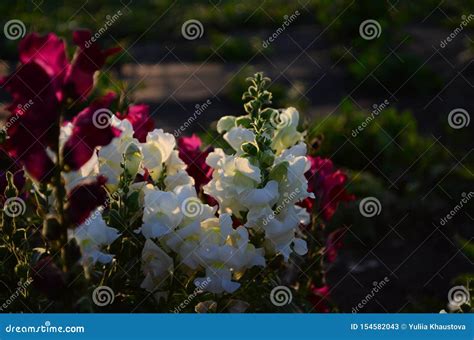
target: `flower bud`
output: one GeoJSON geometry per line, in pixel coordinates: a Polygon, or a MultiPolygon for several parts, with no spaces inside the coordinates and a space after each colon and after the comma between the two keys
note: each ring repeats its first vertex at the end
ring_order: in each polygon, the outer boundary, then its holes
{"type": "Polygon", "coordinates": [[[54,215],[49,214],[51,215],[46,216],[46,218],[43,223],[43,230],[42,232],[44,237],[51,241],[60,239],[61,234],[61,225],[59,222],[58,218],[54,215]]]}
{"type": "Polygon", "coordinates": [[[131,143],[126,150],[125,155],[125,168],[128,174],[133,178],[135,177],[139,169],[141,163],[143,159],[143,157],[139,148],[135,143],[131,143]]]}

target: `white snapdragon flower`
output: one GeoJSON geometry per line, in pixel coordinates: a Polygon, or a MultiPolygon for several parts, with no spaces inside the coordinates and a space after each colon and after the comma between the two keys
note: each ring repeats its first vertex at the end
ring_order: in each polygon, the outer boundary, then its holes
{"type": "Polygon", "coordinates": [[[183,218],[180,208],[180,203],[175,193],[163,191],[154,188],[150,185],[147,185],[144,189],[144,201],[143,224],[141,228],[141,233],[147,238],[156,238],[167,234],[173,231],[179,224],[183,218]]]}
{"type": "Polygon", "coordinates": [[[186,185],[194,185],[195,183],[194,179],[186,173],[186,164],[179,157],[179,153],[177,150],[173,150],[170,155],[169,159],[165,162],[166,170],[166,176],[164,180],[165,185],[167,190],[170,191],[174,190],[176,187],[186,185]]]}
{"type": "MultiPolygon", "coordinates": [[[[112,126],[116,127],[122,131],[120,135],[112,140],[112,142],[106,146],[102,147],[98,152],[99,160],[100,173],[107,177],[108,180],[106,184],[107,188],[111,191],[115,191],[120,180],[120,176],[123,171],[121,164],[124,160],[124,155],[126,154],[127,150],[131,144],[135,144],[137,147],[137,153],[140,153],[138,140],[133,137],[134,131],[131,123],[127,119],[121,120],[114,116],[113,115],[110,121],[112,126]]],[[[140,165],[133,164],[133,168],[139,168],[140,165]]],[[[141,154],[139,154],[137,162],[138,161],[140,164],[141,154]]]]}
{"type": "Polygon", "coordinates": [[[277,154],[279,154],[284,150],[292,146],[303,139],[304,135],[297,130],[299,122],[299,113],[295,108],[291,107],[282,111],[279,116],[278,121],[273,123],[276,127],[274,135],[272,139],[272,146],[274,150],[275,148],[277,154]]]}
{"type": "Polygon", "coordinates": [[[241,148],[242,144],[248,142],[255,143],[255,134],[251,130],[238,126],[240,127],[235,127],[231,128],[228,132],[223,135],[224,140],[227,141],[230,146],[235,150],[237,155],[241,155],[243,152],[241,148]]]}
{"type": "Polygon", "coordinates": [[[302,143],[294,146],[289,149],[283,151],[281,155],[275,159],[274,168],[280,165],[284,162],[287,162],[288,166],[286,168],[286,175],[279,185],[280,198],[277,205],[288,205],[289,203],[293,204],[309,197],[314,198],[314,194],[307,191],[308,187],[308,182],[305,175],[311,168],[311,163],[305,155],[306,153],[306,145],[302,143]]]}
{"type": "Polygon", "coordinates": [[[144,158],[143,165],[148,171],[153,180],[157,181],[161,174],[163,167],[163,163],[166,163],[172,154],[176,144],[175,138],[171,133],[166,133],[161,129],[156,129],[148,133],[145,143],[142,144],[142,151],[144,158]]]}
{"type": "Polygon", "coordinates": [[[183,215],[183,218],[180,225],[186,225],[196,220],[201,221],[209,218],[214,217],[217,207],[212,207],[206,204],[202,203],[200,199],[198,198],[196,190],[193,184],[187,184],[185,185],[177,186],[173,191],[176,195],[179,203],[180,209],[183,215]]]}
{"type": "Polygon", "coordinates": [[[282,255],[287,262],[290,256],[293,251],[299,255],[303,255],[307,253],[306,241],[305,241],[297,236],[298,230],[301,220],[301,216],[298,215],[300,211],[296,210],[294,206],[290,206],[282,211],[277,215],[273,215],[266,221],[264,229],[265,229],[266,247],[270,253],[277,253],[282,255]]]}
{"type": "Polygon", "coordinates": [[[217,123],[217,131],[220,135],[221,134],[228,131],[234,127],[236,126],[236,121],[237,117],[233,116],[222,116],[217,123]]]}
{"type": "Polygon", "coordinates": [[[247,230],[242,226],[235,230],[232,227],[232,220],[229,214],[223,214],[218,218],[211,218],[201,223],[200,246],[195,251],[200,265],[205,268],[206,277],[196,278],[194,282],[196,286],[200,287],[204,281],[211,281],[205,286],[204,290],[217,294],[225,292],[232,293],[236,291],[241,285],[237,282],[233,281],[233,276],[235,272],[239,272],[254,266],[264,266],[265,262],[262,249],[256,249],[249,241],[247,230]]]}
{"type": "Polygon", "coordinates": [[[256,188],[261,181],[261,170],[256,166],[252,165],[247,158],[225,155],[222,149],[217,149],[210,154],[206,160],[207,164],[214,168],[213,179],[203,188],[205,193],[215,198],[219,204],[219,212],[233,213],[237,216],[240,216],[240,212],[248,209],[244,204],[244,197],[249,194],[249,190],[256,188]]]}
{"type": "Polygon", "coordinates": [[[105,264],[111,262],[113,258],[113,255],[103,252],[102,248],[113,243],[120,235],[117,229],[110,227],[108,227],[102,217],[101,211],[95,210],[84,223],[74,230],[72,235],[76,240],[81,250],[82,256],[81,261],[83,265],[91,265],[97,262],[105,264]]]}
{"type": "Polygon", "coordinates": [[[144,189],[144,205],[143,224],[141,230],[142,234],[147,238],[155,238],[170,234],[179,226],[186,226],[197,220],[200,221],[213,217],[217,209],[201,202],[197,195],[195,188],[193,184],[184,184],[176,187],[170,192],[158,190],[151,185],[147,185],[144,189]]]}
{"type": "Polygon", "coordinates": [[[166,280],[173,274],[174,268],[173,259],[151,240],[147,238],[142,253],[142,262],[141,267],[144,274],[145,278],[141,284],[141,288],[145,289],[149,292],[154,292],[161,287],[166,280]]]}

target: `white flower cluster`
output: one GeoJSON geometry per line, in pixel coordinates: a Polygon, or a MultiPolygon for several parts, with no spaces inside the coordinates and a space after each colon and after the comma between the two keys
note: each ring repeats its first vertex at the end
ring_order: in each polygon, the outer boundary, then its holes
{"type": "Polygon", "coordinates": [[[229,116],[222,117],[217,125],[219,133],[224,133],[223,137],[234,150],[234,154],[228,155],[221,149],[217,149],[209,155],[206,161],[214,170],[212,179],[204,188],[204,192],[218,201],[219,205],[219,213],[229,213],[240,219],[246,219],[245,227],[253,229],[258,233],[263,232],[265,236],[265,248],[267,255],[280,254],[287,260],[293,251],[300,255],[304,255],[307,251],[306,243],[299,235],[299,224],[309,224],[309,216],[307,212],[295,204],[308,197],[314,197],[307,190],[308,184],[304,175],[310,168],[310,164],[306,156],[306,145],[302,142],[303,135],[297,130],[299,118],[298,112],[293,108],[289,108],[279,113],[279,117],[271,120],[271,127],[266,132],[264,138],[271,142],[271,146],[264,156],[273,160],[271,165],[263,165],[260,157],[245,154],[243,143],[250,143],[253,147],[258,148],[254,131],[239,125],[237,117],[229,116]],[[263,173],[268,170],[269,174],[268,178],[264,178],[263,173]]]}
{"type": "MultiPolygon", "coordinates": [[[[195,285],[213,293],[232,293],[241,286],[237,279],[248,269],[255,266],[265,266],[265,257],[281,254],[287,261],[293,251],[301,256],[307,252],[306,243],[299,231],[300,225],[309,223],[309,214],[296,204],[307,197],[313,197],[307,190],[307,182],[304,175],[310,167],[302,134],[297,131],[299,117],[296,109],[290,108],[279,113],[278,121],[268,129],[264,138],[271,143],[265,152],[266,164],[262,163],[260,156],[248,154],[242,146],[246,143],[258,148],[257,138],[261,137],[253,130],[239,124],[237,117],[225,116],[218,122],[218,130],[233,149],[232,154],[227,154],[221,149],[215,149],[207,158],[206,163],[214,169],[212,179],[204,188],[204,192],[218,202],[218,207],[213,207],[201,201],[196,191],[193,178],[188,175],[185,164],[179,157],[174,136],[159,129],[149,132],[145,143],[140,143],[134,136],[133,128],[129,121],[112,118],[111,124],[123,132],[107,146],[99,148],[93,158],[79,170],[65,175],[67,188],[86,178],[100,174],[107,177],[107,188],[110,193],[116,192],[122,182],[124,169],[133,178],[143,178],[141,182],[133,181],[126,192],[139,192],[139,201],[143,211],[141,227],[133,232],[145,238],[141,260],[141,267],[144,278],[140,287],[152,293],[166,289],[166,284],[178,268],[192,277],[195,285]],[[251,242],[253,236],[263,241],[251,242]],[[234,228],[237,220],[241,224],[234,228]]],[[[87,222],[75,229],[71,236],[75,238],[82,251],[82,265],[89,266],[98,262],[103,264],[110,263],[114,256],[105,249],[121,236],[119,230],[107,226],[102,215],[102,208],[92,213],[87,222]]],[[[70,126],[64,126],[61,140],[66,140],[70,130],[70,126]]]]}

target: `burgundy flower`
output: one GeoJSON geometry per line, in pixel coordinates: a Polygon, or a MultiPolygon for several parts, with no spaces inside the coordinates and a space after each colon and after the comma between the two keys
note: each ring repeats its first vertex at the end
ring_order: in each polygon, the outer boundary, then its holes
{"type": "Polygon", "coordinates": [[[104,186],[106,182],[106,178],[103,176],[99,176],[93,181],[87,181],[79,185],[72,189],[68,196],[68,207],[66,212],[70,223],[74,226],[78,226],[84,222],[97,207],[104,205],[107,197],[107,194],[104,186]]]}
{"type": "Polygon", "coordinates": [[[91,41],[92,35],[90,31],[86,30],[78,30],[73,33],[73,39],[74,43],[78,48],[66,75],[65,86],[69,95],[73,98],[86,99],[93,86],[93,79],[94,73],[103,67],[107,58],[121,50],[121,48],[114,48],[103,50],[99,47],[97,43],[91,41]]]}
{"type": "Polygon", "coordinates": [[[111,111],[107,109],[111,104],[115,98],[115,93],[108,93],[107,95],[97,100],[78,114],[72,121],[73,127],[72,134],[66,142],[63,149],[64,163],[72,169],[77,170],[91,158],[97,146],[103,146],[109,144],[113,138],[119,136],[121,131],[110,125],[111,111]]]}
{"type": "MultiPolygon", "coordinates": [[[[64,42],[54,34],[43,36],[33,33],[26,36],[19,44],[19,57],[21,64],[14,73],[0,80],[0,85],[12,96],[12,102],[7,108],[11,114],[7,121],[7,128],[8,139],[2,147],[15,162],[23,166],[32,177],[39,181],[48,181],[52,176],[54,165],[47,153],[46,148],[56,149],[58,141],[58,118],[60,114],[60,107],[66,97],[83,98],[89,93],[93,83],[93,74],[105,62],[105,58],[118,50],[114,49],[102,51],[94,43],[87,50],[84,43],[91,34],[84,31],[76,31],[73,38],[81,47],[71,65],[67,60],[64,42]]],[[[83,160],[77,159],[77,163],[83,160]]]]}
{"type": "Polygon", "coordinates": [[[326,256],[327,260],[331,263],[335,261],[337,257],[339,250],[342,248],[343,244],[343,239],[346,231],[344,228],[340,228],[329,234],[329,235],[326,242],[326,256]]]}
{"type": "Polygon", "coordinates": [[[48,180],[51,176],[54,165],[46,152],[46,147],[56,148],[58,137],[58,132],[54,127],[57,123],[57,118],[59,114],[59,104],[56,94],[56,90],[50,78],[44,69],[35,62],[31,62],[21,66],[15,73],[2,80],[4,87],[10,94],[13,102],[6,108],[12,113],[7,120],[7,130],[8,138],[3,147],[10,157],[22,164],[30,175],[37,180],[42,181],[48,180]]]}
{"type": "Polygon", "coordinates": [[[316,312],[321,313],[329,313],[330,309],[328,304],[328,300],[330,297],[330,290],[328,285],[320,286],[322,287],[316,287],[313,283],[311,287],[311,292],[309,298],[309,300],[313,306],[313,310],[316,312]]]}
{"type": "Polygon", "coordinates": [[[130,105],[126,114],[122,114],[118,113],[117,117],[121,119],[126,119],[130,121],[133,127],[134,131],[134,137],[138,139],[142,143],[146,142],[146,137],[148,133],[153,130],[155,126],[154,122],[149,113],[149,106],[145,104],[130,105]]]}
{"type": "Polygon", "coordinates": [[[58,100],[62,100],[62,86],[64,79],[64,77],[69,67],[69,63],[66,56],[65,45],[64,41],[52,33],[42,36],[36,33],[30,33],[19,44],[19,58],[22,64],[35,63],[45,71],[53,84],[58,100]]]}
{"type": "MultiPolygon", "coordinates": [[[[355,199],[354,195],[348,193],[345,189],[345,184],[347,181],[347,175],[339,170],[335,170],[331,160],[318,157],[312,157],[308,157],[311,162],[311,169],[307,174],[309,187],[308,191],[315,193],[316,197],[320,200],[320,208],[322,216],[326,221],[331,220],[340,202],[345,201],[351,201],[355,199]]],[[[304,204],[307,207],[312,208],[314,201],[310,200],[304,204]]]]}
{"type": "Polygon", "coordinates": [[[52,256],[46,256],[39,260],[36,264],[32,269],[33,273],[32,275],[33,283],[34,287],[44,294],[49,298],[53,299],[59,297],[64,290],[66,286],[63,273],[57,266],[54,262],[52,256]]]}
{"type": "Polygon", "coordinates": [[[178,139],[178,148],[180,157],[187,165],[187,171],[190,176],[194,178],[197,190],[199,191],[201,187],[209,182],[212,177],[212,168],[205,163],[206,159],[209,153],[212,152],[212,148],[210,147],[203,151],[201,150],[202,140],[196,135],[194,134],[190,137],[183,137],[178,139]]]}

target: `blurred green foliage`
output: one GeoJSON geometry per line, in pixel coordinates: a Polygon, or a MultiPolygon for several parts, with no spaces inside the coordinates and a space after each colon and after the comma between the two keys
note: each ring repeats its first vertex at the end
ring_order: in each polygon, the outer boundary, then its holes
{"type": "MultiPolygon", "coordinates": [[[[349,190],[360,198],[375,196],[382,202],[382,214],[372,219],[366,219],[358,213],[357,202],[341,208],[342,213],[337,215],[333,221],[335,225],[353,225],[355,232],[366,245],[372,245],[390,230],[390,224],[410,212],[410,217],[399,226],[403,234],[415,238],[432,229],[432,224],[426,222],[439,220],[452,204],[474,181],[472,177],[473,165],[466,161],[463,166],[459,165],[454,155],[436,138],[421,135],[415,119],[409,111],[400,112],[394,108],[389,107],[383,110],[371,120],[369,112],[357,109],[347,100],[341,106],[340,113],[319,118],[309,126],[308,142],[318,138],[323,140],[316,154],[325,157],[331,158],[337,166],[345,168],[349,174],[349,190]],[[364,126],[360,132],[354,133],[358,128],[364,126]],[[412,223],[418,223],[415,229],[412,223]],[[443,189],[438,191],[438,185],[443,189]]],[[[464,235],[471,235],[467,216],[457,216],[456,224],[448,233],[464,235]]],[[[355,247],[362,245],[356,240],[355,247]]]]}

